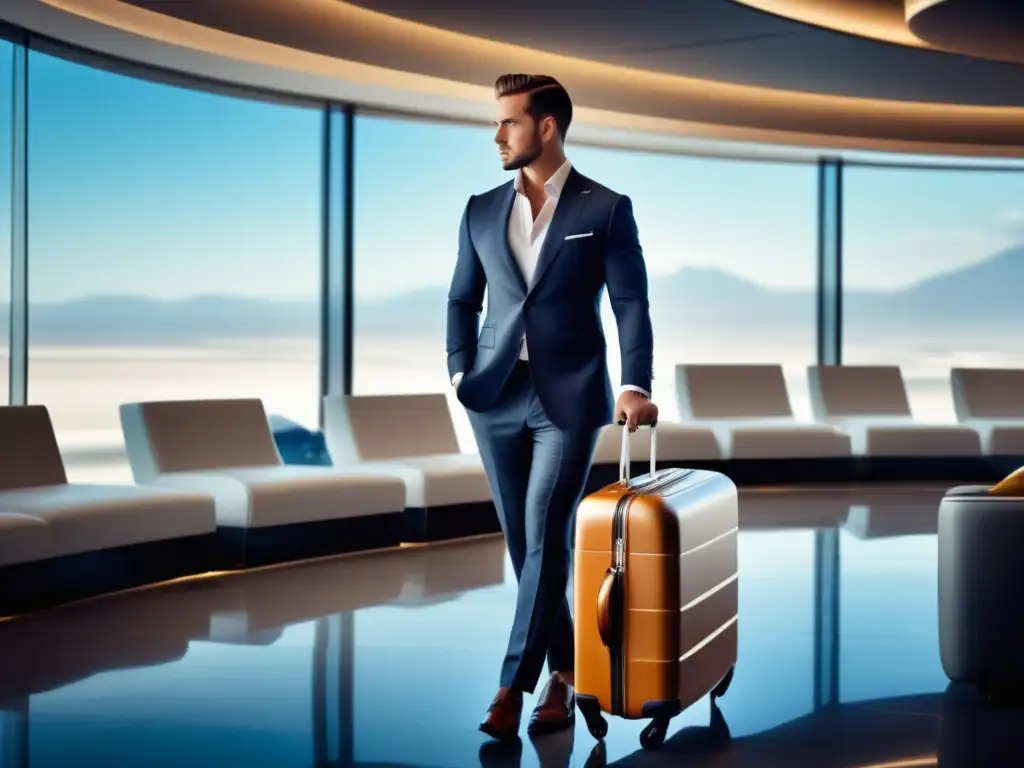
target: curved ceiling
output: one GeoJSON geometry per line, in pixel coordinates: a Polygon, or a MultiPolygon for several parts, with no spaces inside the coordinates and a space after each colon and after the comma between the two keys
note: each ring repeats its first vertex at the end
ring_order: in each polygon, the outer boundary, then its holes
{"type": "MultiPolygon", "coordinates": [[[[514,14],[495,13],[491,4],[466,0],[351,0],[352,5],[477,37],[610,64],[689,77],[793,91],[864,98],[956,104],[1024,106],[1024,67],[894,44],[838,32],[768,13],[731,0],[517,0],[514,14]]],[[[914,39],[903,21],[903,0],[758,0],[765,7],[797,3],[809,9],[847,8],[847,14],[882,28],[895,16],[905,37],[914,39]]],[[[125,0],[205,24],[215,14],[223,29],[237,23],[215,9],[236,0],[125,0]]],[[[242,20],[247,34],[259,33],[257,13],[242,20]]],[[[279,7],[273,14],[282,24],[290,14],[279,7]]]]}
{"type": "Polygon", "coordinates": [[[908,26],[914,34],[940,48],[969,55],[986,57],[1024,63],[1024,6],[1017,0],[905,0],[908,26]]]}
{"type": "MultiPolygon", "coordinates": [[[[503,71],[544,71],[558,76],[569,88],[578,107],[576,136],[630,131],[688,140],[698,137],[819,147],[975,155],[1024,156],[1024,67],[844,34],[762,12],[728,0],[521,0],[510,14],[471,0],[287,0],[3,0],[0,16],[35,32],[106,53],[222,81],[250,84],[285,92],[458,117],[489,118],[493,107],[491,83],[503,71]]],[[[884,18],[886,0],[869,0],[868,5],[884,18]]]]}
{"type": "Polygon", "coordinates": [[[780,17],[843,33],[901,45],[962,54],[982,59],[1018,63],[1024,63],[1024,6],[1017,0],[734,0],[739,3],[780,17]]]}
{"type": "Polygon", "coordinates": [[[736,2],[773,15],[848,34],[906,46],[929,48],[929,43],[917,37],[906,25],[905,0],[734,0],[736,2]]]}

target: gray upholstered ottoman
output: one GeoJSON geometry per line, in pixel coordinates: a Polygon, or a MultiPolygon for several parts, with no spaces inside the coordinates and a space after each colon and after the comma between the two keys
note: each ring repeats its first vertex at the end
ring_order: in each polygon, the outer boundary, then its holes
{"type": "Polygon", "coordinates": [[[943,668],[950,680],[974,683],[987,695],[996,699],[1024,699],[1024,481],[1024,474],[1019,470],[997,486],[959,486],[947,492],[940,505],[938,525],[938,587],[940,650],[943,668]]]}

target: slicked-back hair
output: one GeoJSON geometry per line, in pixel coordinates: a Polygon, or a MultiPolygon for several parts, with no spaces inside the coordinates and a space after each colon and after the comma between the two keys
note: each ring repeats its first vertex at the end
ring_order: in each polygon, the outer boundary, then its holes
{"type": "Polygon", "coordinates": [[[496,98],[525,93],[529,95],[527,111],[536,122],[548,116],[554,118],[560,139],[564,142],[567,132],[572,120],[573,111],[572,102],[566,89],[553,77],[546,75],[516,74],[504,74],[497,79],[494,86],[496,98]]]}

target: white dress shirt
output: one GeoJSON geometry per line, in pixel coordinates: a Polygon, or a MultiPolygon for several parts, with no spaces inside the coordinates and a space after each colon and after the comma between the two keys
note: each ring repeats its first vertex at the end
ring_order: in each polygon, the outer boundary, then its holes
{"type": "MultiPolygon", "coordinates": [[[[546,200],[534,219],[531,202],[525,192],[522,171],[518,171],[513,182],[516,195],[508,223],[508,243],[527,285],[531,283],[547,233],[566,181],[572,168],[568,158],[544,184],[546,200]]],[[[525,334],[521,343],[519,358],[525,361],[529,359],[527,341],[525,334]]],[[[638,386],[624,385],[621,389],[636,391],[649,398],[651,394],[638,386]]],[[[452,377],[452,384],[457,387],[463,375],[461,371],[452,377]]]]}

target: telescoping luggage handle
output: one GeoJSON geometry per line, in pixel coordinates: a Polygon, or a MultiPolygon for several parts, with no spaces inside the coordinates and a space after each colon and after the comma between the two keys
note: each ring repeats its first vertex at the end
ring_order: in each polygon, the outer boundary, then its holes
{"type": "MultiPolygon", "coordinates": [[[[623,425],[622,439],[620,457],[620,482],[628,482],[631,464],[630,457],[630,433],[627,426],[623,425]]],[[[653,477],[656,471],[656,446],[657,442],[656,435],[656,420],[649,425],[650,431],[650,473],[653,477]]]]}
{"type": "MultiPolygon", "coordinates": [[[[612,614],[611,605],[614,591],[621,587],[620,570],[614,566],[609,567],[599,588],[598,601],[598,630],[603,643],[606,647],[611,648],[621,640],[621,626],[617,626],[612,614]]],[[[630,433],[627,426],[623,425],[622,441],[620,457],[620,481],[628,482],[630,465],[629,444],[630,433]]],[[[654,476],[656,469],[656,420],[649,425],[651,441],[650,448],[650,473],[654,476]]]]}

